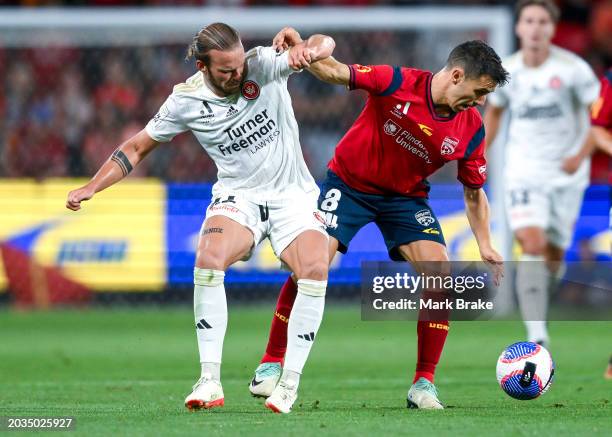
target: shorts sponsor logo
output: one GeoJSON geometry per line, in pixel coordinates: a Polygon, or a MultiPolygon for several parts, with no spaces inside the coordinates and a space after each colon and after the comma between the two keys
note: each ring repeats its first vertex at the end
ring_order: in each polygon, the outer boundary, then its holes
{"type": "Polygon", "coordinates": [[[429,226],[435,222],[435,218],[431,215],[431,211],[427,209],[424,209],[419,211],[415,214],[415,218],[420,225],[425,226],[429,226]]]}
{"type": "Polygon", "coordinates": [[[486,165],[483,165],[478,168],[479,175],[480,174],[482,175],[486,174],[487,170],[487,169],[486,165]]]}
{"type": "Polygon", "coordinates": [[[260,89],[259,85],[255,82],[251,80],[248,80],[243,83],[241,92],[243,97],[248,100],[254,100],[258,98],[260,94],[260,89]]]}
{"type": "Polygon", "coordinates": [[[317,211],[314,211],[313,214],[315,219],[321,223],[325,226],[327,226],[327,224],[324,217],[321,212],[317,211]]]}
{"type": "Polygon", "coordinates": [[[389,119],[384,125],[384,131],[387,135],[394,136],[401,130],[400,126],[391,120],[389,119]]]}
{"type": "Polygon", "coordinates": [[[440,233],[440,231],[434,228],[427,228],[423,230],[422,231],[422,232],[428,234],[439,235],[440,233]]]}
{"type": "Polygon", "coordinates": [[[447,136],[446,136],[443,141],[441,147],[441,154],[444,155],[450,155],[454,153],[455,149],[459,142],[459,140],[455,138],[447,136]]]}
{"type": "Polygon", "coordinates": [[[238,213],[239,209],[233,206],[225,204],[218,204],[216,205],[212,205],[209,209],[209,211],[213,212],[217,212],[224,211],[230,213],[238,213]]]}

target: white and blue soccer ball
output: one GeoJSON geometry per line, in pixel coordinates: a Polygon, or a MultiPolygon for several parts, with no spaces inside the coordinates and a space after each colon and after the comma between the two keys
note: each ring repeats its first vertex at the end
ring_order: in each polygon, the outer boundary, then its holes
{"type": "Polygon", "coordinates": [[[549,389],[554,377],[555,365],[549,352],[541,345],[530,342],[518,342],[509,346],[503,351],[498,360],[496,369],[497,379],[503,391],[513,398],[521,400],[530,400],[539,397],[549,389]]]}

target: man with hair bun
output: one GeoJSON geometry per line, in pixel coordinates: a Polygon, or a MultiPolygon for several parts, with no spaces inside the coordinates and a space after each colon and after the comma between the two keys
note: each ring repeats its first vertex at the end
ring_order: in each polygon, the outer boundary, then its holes
{"type": "Polygon", "coordinates": [[[322,35],[314,35],[281,55],[271,47],[256,47],[245,53],[238,31],[226,24],[214,22],[199,31],[188,48],[188,58],[195,58],[198,71],[183,83],[176,85],[172,93],[143,130],[120,145],[86,185],[69,193],[66,207],[78,211],[82,202],[123,179],[159,144],[171,141],[178,134],[191,131],[218,167],[218,176],[199,236],[194,273],[194,304],[195,322],[202,374],[184,404],[191,409],[219,407],[225,404],[220,375],[223,343],[228,319],[224,280],[225,272],[231,264],[249,257],[254,247],[268,237],[276,254],[298,279],[298,294],[289,325],[288,348],[284,371],[264,405],[275,412],[289,413],[296,398],[301,373],[315,339],[323,314],[328,272],[327,235],[316,204],[319,190],[307,168],[300,147],[298,129],[287,87],[288,78],[293,73],[331,55],[335,45],[332,38],[322,35]]]}

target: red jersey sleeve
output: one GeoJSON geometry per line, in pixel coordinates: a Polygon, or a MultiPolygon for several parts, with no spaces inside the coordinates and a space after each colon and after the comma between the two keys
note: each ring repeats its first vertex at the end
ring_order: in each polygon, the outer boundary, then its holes
{"type": "Polygon", "coordinates": [[[601,81],[601,91],[598,99],[593,105],[592,109],[591,120],[593,125],[608,128],[612,127],[612,70],[609,70],[601,81]]]}
{"type": "MultiPolygon", "coordinates": [[[[349,65],[350,74],[349,85],[349,89],[363,89],[373,94],[383,94],[391,85],[399,69],[388,65],[363,66],[358,64],[349,65]]],[[[401,70],[400,73],[400,80],[401,78],[401,70]]]]}
{"type": "Polygon", "coordinates": [[[468,144],[463,158],[458,161],[458,179],[463,185],[474,189],[481,188],[485,183],[487,175],[485,153],[485,140],[484,142],[485,133],[484,126],[482,125],[472,138],[468,144]]]}

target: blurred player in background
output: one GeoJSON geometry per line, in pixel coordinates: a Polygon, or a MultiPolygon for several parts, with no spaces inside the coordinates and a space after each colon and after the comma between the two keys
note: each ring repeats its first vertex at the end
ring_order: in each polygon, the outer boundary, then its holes
{"type": "Polygon", "coordinates": [[[67,207],[75,211],[96,193],[120,181],[156,147],[183,132],[191,131],[218,167],[218,179],[212,190],[213,199],[207,210],[199,238],[194,276],[194,306],[196,329],[201,365],[201,376],[185,400],[187,408],[210,408],[224,405],[224,396],[220,380],[220,366],[228,316],[224,283],[225,270],[235,262],[249,257],[254,246],[268,236],[276,254],[292,271],[298,281],[298,292],[290,323],[287,356],[283,376],[266,401],[266,406],[277,412],[288,413],[297,397],[299,379],[322,319],[327,281],[328,258],[327,251],[328,238],[317,210],[316,201],[319,191],[305,164],[299,142],[298,128],[287,88],[287,81],[291,73],[331,54],[335,44],[330,37],[315,35],[280,56],[272,47],[256,47],[245,53],[238,32],[226,24],[214,23],[203,28],[194,38],[189,50],[189,57],[195,57],[198,71],[184,83],[177,85],[159,111],[143,130],[119,146],[88,184],[68,194],[67,207]]]}
{"type": "MultiPolygon", "coordinates": [[[[589,138],[580,152],[566,161],[564,168],[570,174],[575,172],[585,158],[589,156],[593,149],[598,148],[612,157],[612,67],[605,74],[601,81],[601,89],[599,97],[593,105],[591,113],[591,128],[589,138]]],[[[605,379],[612,379],[612,356],[611,356],[604,375],[605,379]]],[[[612,188],[612,169],[610,169],[608,182],[612,188]]],[[[610,228],[612,231],[612,205],[610,211],[610,228]]]]}
{"type": "MultiPolygon", "coordinates": [[[[487,198],[482,187],[486,178],[486,164],[484,156],[484,129],[481,117],[475,106],[484,104],[487,94],[506,82],[508,73],[504,70],[497,54],[482,41],[471,41],[458,46],[450,53],[446,66],[436,74],[407,67],[346,65],[331,57],[312,65],[309,71],[325,82],[366,90],[370,94],[361,114],[338,144],[319,198],[319,208],[325,215],[330,236],[329,251],[331,261],[337,250],[345,254],[351,240],[362,227],[372,222],[376,223],[384,237],[390,256],[393,260],[412,262],[417,272],[429,273],[420,262],[432,261],[445,263],[449,261],[441,227],[427,201],[429,186],[426,178],[448,162],[458,160],[458,179],[464,186],[466,213],[484,261],[494,266],[497,279],[502,273],[502,258],[492,247],[489,226],[489,208],[487,198]]],[[[421,310],[417,327],[418,343],[418,358],[413,384],[408,393],[408,404],[410,408],[442,409],[434,383],[434,373],[445,343],[449,327],[447,311],[436,315],[435,322],[421,310]]],[[[287,322],[296,293],[296,285],[290,276],[281,290],[272,324],[268,346],[250,386],[253,395],[267,395],[281,375],[281,365],[285,355],[287,322]]],[[[300,44],[301,39],[295,30],[288,28],[277,35],[273,44],[282,49],[300,44]]],[[[426,296],[435,299],[437,293],[426,290],[426,296]]]]}
{"type": "Polygon", "coordinates": [[[517,21],[515,30],[520,42],[520,50],[505,60],[504,65],[511,75],[509,85],[491,95],[485,117],[488,146],[495,140],[503,113],[510,109],[505,166],[505,200],[509,223],[522,250],[516,273],[516,290],[529,341],[548,345],[549,337],[545,320],[548,306],[548,290],[553,285],[550,278],[562,274],[561,266],[567,247],[571,244],[574,225],[582,203],[583,194],[589,182],[589,163],[585,161],[574,175],[568,175],[562,168],[564,160],[579,151],[588,130],[588,107],[595,101],[599,88],[595,75],[586,62],[575,55],[550,44],[560,12],[552,0],[521,0],[516,5],[517,21]]]}

